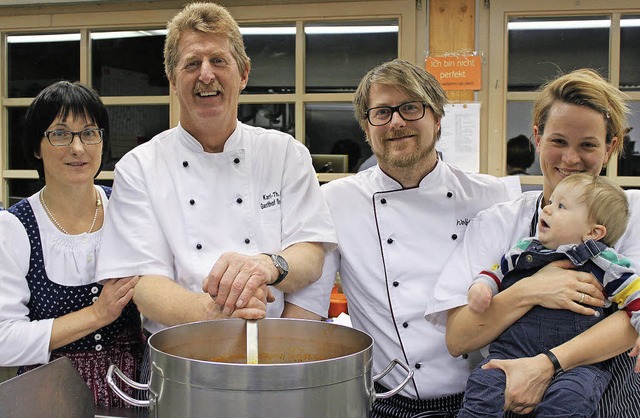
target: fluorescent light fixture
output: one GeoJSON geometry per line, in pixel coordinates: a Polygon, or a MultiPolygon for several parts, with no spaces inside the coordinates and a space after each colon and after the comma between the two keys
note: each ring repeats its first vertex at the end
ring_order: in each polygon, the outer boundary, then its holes
{"type": "MultiPolygon", "coordinates": [[[[546,21],[516,21],[508,23],[508,30],[547,30],[570,29],[582,29],[605,28],[610,28],[610,20],[598,19],[600,20],[578,20],[556,21],[552,20],[546,21]]],[[[640,19],[620,19],[620,27],[640,27],[640,19]]]]}
{"type": "Polygon", "coordinates": [[[292,26],[288,27],[241,27],[240,31],[242,35],[295,35],[296,31],[296,28],[292,26]]]}
{"type": "Polygon", "coordinates": [[[167,32],[164,28],[159,30],[149,30],[127,31],[105,32],[91,32],[91,39],[100,40],[107,39],[130,38],[152,36],[165,36],[167,32]]]}
{"type": "Polygon", "coordinates": [[[17,35],[7,36],[7,43],[32,43],[55,42],[80,41],[80,36],[79,32],[74,34],[57,34],[35,35],[17,35]]]}
{"type": "MultiPolygon", "coordinates": [[[[374,26],[370,25],[368,26],[308,26],[304,29],[306,34],[346,34],[369,33],[394,33],[398,32],[398,26],[396,25],[374,26]]],[[[295,35],[296,31],[296,27],[241,27],[240,30],[243,35],[295,35]]]]}
{"type": "Polygon", "coordinates": [[[386,25],[384,26],[311,26],[305,27],[305,34],[345,34],[368,33],[398,33],[398,25],[386,25]]]}
{"type": "Polygon", "coordinates": [[[636,19],[621,19],[620,22],[620,26],[623,27],[640,27],[640,19],[636,19]]]}
{"type": "MultiPolygon", "coordinates": [[[[305,27],[305,34],[346,34],[369,33],[398,33],[398,25],[387,25],[379,26],[364,26],[311,26],[305,27]]],[[[7,37],[7,43],[22,43],[65,42],[70,41],[80,41],[80,33],[72,33],[70,34],[53,34],[31,35],[12,35],[7,37]]],[[[92,40],[119,39],[149,36],[165,36],[167,32],[164,28],[156,30],[121,31],[105,32],[91,32],[90,36],[92,40]]],[[[295,35],[297,29],[293,26],[279,27],[266,27],[241,27],[240,30],[243,35],[295,35]]]]}
{"type": "MultiPolygon", "coordinates": [[[[7,37],[7,43],[32,43],[55,42],[79,41],[81,38],[79,33],[75,33],[71,34],[53,34],[31,35],[13,35],[7,37]]],[[[166,36],[166,30],[162,29],[160,30],[119,31],[111,32],[91,32],[91,39],[97,40],[112,39],[118,39],[151,36],[166,36]]]]}

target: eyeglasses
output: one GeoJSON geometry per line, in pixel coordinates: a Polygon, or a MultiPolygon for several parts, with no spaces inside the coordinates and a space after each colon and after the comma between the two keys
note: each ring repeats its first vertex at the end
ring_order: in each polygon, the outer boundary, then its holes
{"type": "Polygon", "coordinates": [[[380,126],[388,124],[391,120],[395,112],[398,112],[402,119],[406,121],[413,121],[421,119],[425,115],[425,111],[427,106],[426,103],[418,101],[409,102],[403,103],[397,106],[383,106],[370,108],[365,110],[365,114],[370,124],[374,126],[380,126]]]}
{"type": "Polygon", "coordinates": [[[75,132],[66,130],[55,130],[45,131],[44,135],[52,146],[67,146],[71,144],[75,136],[78,136],[83,144],[88,145],[95,145],[102,142],[104,129],[90,128],[75,132]]]}

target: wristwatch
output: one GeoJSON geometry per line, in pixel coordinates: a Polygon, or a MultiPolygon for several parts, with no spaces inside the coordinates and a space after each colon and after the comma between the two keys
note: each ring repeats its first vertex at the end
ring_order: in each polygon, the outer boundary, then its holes
{"type": "Polygon", "coordinates": [[[549,350],[543,353],[543,354],[547,356],[553,365],[554,369],[554,373],[552,377],[552,379],[554,379],[559,375],[564,372],[564,370],[560,364],[558,358],[549,350]]]}
{"type": "Polygon", "coordinates": [[[279,274],[276,280],[272,283],[268,284],[270,286],[274,286],[282,282],[287,275],[289,271],[289,266],[285,259],[281,255],[275,254],[265,253],[261,253],[270,257],[279,274]]]}

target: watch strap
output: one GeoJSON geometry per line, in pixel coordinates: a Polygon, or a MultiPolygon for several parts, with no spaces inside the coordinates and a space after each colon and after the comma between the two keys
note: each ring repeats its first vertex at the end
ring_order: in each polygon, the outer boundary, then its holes
{"type": "Polygon", "coordinates": [[[268,284],[268,286],[274,286],[282,282],[287,275],[288,271],[283,269],[279,264],[277,259],[278,255],[274,254],[266,253],[261,253],[268,256],[269,256],[277,270],[278,270],[279,274],[275,281],[271,283],[268,284]]]}
{"type": "Polygon", "coordinates": [[[548,350],[542,354],[548,357],[552,364],[554,368],[554,373],[552,377],[552,378],[556,378],[559,375],[564,372],[564,370],[561,365],[558,359],[551,351],[548,350]]]}
{"type": "Polygon", "coordinates": [[[280,272],[280,273],[276,280],[272,283],[268,284],[268,286],[275,286],[282,282],[285,278],[287,276],[288,272],[284,271],[286,272],[280,272]]]}

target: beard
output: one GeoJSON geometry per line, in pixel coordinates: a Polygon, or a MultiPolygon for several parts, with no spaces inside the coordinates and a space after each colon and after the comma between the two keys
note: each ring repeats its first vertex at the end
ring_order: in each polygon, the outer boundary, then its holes
{"type": "Polygon", "coordinates": [[[383,150],[376,150],[372,148],[373,152],[381,165],[382,166],[397,168],[408,168],[425,162],[431,154],[435,154],[435,147],[437,131],[433,133],[432,140],[425,144],[420,142],[418,137],[419,133],[417,130],[407,128],[389,132],[382,137],[383,150]],[[410,143],[403,143],[400,146],[394,142],[388,142],[389,139],[401,137],[415,134],[410,143]],[[392,151],[399,150],[410,147],[414,148],[410,153],[398,153],[392,151]]]}

